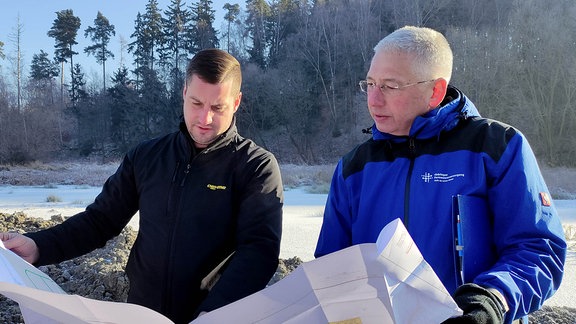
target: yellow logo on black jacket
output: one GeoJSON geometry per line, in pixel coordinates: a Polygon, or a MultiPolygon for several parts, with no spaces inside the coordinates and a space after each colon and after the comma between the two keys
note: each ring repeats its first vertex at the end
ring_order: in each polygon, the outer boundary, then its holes
{"type": "Polygon", "coordinates": [[[207,188],[211,190],[225,190],[226,188],[226,186],[222,185],[207,184],[207,188]]]}

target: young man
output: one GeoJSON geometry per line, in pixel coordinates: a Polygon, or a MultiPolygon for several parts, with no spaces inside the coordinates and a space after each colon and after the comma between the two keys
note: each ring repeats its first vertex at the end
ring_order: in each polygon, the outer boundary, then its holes
{"type": "Polygon", "coordinates": [[[119,234],[135,213],[140,211],[139,232],[126,267],[130,283],[128,302],[143,305],[164,314],[176,323],[188,323],[201,313],[212,310],[244,297],[265,287],[277,268],[281,234],[283,191],[279,166],[273,155],[237,133],[233,117],[240,104],[241,71],[239,62],[228,53],[214,48],[198,52],[188,64],[184,89],[183,119],[178,132],[142,143],[128,153],[116,172],[104,184],[102,191],[85,211],[48,230],[23,235],[0,233],[4,245],[32,264],[41,265],[59,262],[79,256],[105,245],[108,240],[119,234]],[[232,254],[219,279],[211,290],[200,289],[201,280],[222,261],[232,254]]]}
{"type": "Polygon", "coordinates": [[[376,47],[366,79],[360,82],[361,89],[366,92],[369,112],[374,121],[371,139],[358,146],[339,161],[333,177],[315,255],[319,257],[355,244],[374,242],[382,228],[395,218],[401,218],[425,258],[464,312],[462,317],[450,319],[449,323],[508,323],[538,309],[558,288],[562,279],[566,250],[566,244],[560,221],[540,172],[534,155],[525,137],[511,126],[481,117],[472,102],[459,90],[449,85],[452,72],[452,52],[444,36],[429,28],[404,27],[383,38],[376,47]],[[453,198],[457,195],[480,197],[488,205],[483,222],[491,224],[489,231],[478,235],[493,238],[489,246],[468,258],[486,258],[485,251],[494,250],[494,260],[466,283],[462,282],[455,260],[453,198]]]}

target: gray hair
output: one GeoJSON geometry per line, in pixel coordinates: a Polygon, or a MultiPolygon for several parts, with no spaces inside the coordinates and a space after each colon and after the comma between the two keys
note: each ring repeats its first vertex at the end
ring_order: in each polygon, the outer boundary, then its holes
{"type": "Polygon", "coordinates": [[[393,32],[382,39],[374,48],[374,52],[387,51],[400,52],[413,55],[415,63],[413,71],[423,79],[428,79],[443,78],[449,83],[452,74],[453,60],[453,54],[447,39],[439,32],[429,28],[423,27],[405,26],[393,32]]]}

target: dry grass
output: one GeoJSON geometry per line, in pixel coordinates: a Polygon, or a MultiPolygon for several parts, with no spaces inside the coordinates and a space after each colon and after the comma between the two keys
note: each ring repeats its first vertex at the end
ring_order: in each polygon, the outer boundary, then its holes
{"type": "Polygon", "coordinates": [[[331,178],[334,171],[335,165],[315,165],[311,166],[305,165],[285,164],[280,166],[282,175],[283,183],[286,188],[306,187],[310,193],[328,193],[331,178]]]}

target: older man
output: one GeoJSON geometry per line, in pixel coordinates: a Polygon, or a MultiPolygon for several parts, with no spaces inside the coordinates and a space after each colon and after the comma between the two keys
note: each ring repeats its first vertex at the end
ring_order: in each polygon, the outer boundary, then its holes
{"type": "Polygon", "coordinates": [[[375,241],[381,229],[394,218],[401,218],[422,253],[464,312],[462,317],[450,319],[446,323],[509,323],[539,308],[558,288],[562,279],[566,250],[566,244],[560,221],[527,139],[517,129],[503,123],[481,117],[473,104],[461,91],[450,85],[453,57],[449,44],[443,35],[431,29],[408,26],[397,30],[384,38],[377,44],[366,79],[359,86],[367,95],[368,109],[373,120],[372,138],[358,146],[340,160],[334,174],[325,210],[323,223],[315,253],[317,257],[357,244],[375,241]],[[486,212],[473,221],[487,225],[487,231],[474,234],[486,238],[486,244],[478,251],[466,251],[467,257],[491,261],[474,272],[473,278],[462,278],[459,267],[455,245],[453,203],[456,196],[475,197],[486,204],[486,212]]]}

